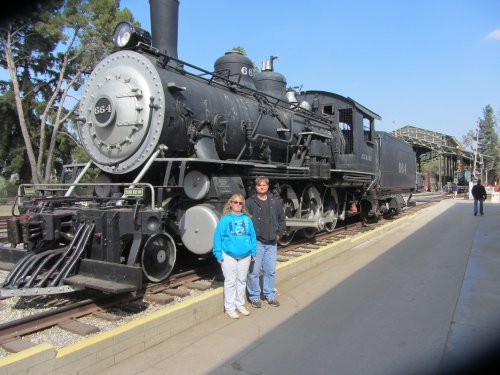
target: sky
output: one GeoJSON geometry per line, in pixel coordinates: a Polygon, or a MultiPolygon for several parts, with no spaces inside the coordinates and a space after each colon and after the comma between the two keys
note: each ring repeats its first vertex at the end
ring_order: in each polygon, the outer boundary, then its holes
{"type": "MultiPolygon", "coordinates": [[[[356,0],[254,0],[247,2],[232,0],[179,0],[179,25],[178,58],[212,72],[216,59],[235,46],[242,46],[257,66],[272,55],[280,58],[274,62],[274,69],[286,77],[288,86],[300,87],[304,90],[325,90],[350,98],[383,117],[376,125],[377,130],[390,131],[409,125],[454,136],[460,143],[467,131],[476,129],[478,118],[484,118],[484,107],[491,104],[497,119],[500,134],[500,0],[356,0]]],[[[121,8],[128,8],[144,29],[150,31],[149,0],[121,0],[121,8]]],[[[5,69],[0,69],[0,78],[8,79],[5,69]]]]}
{"type": "MultiPolygon", "coordinates": [[[[409,125],[454,136],[459,142],[469,130],[475,130],[478,118],[484,118],[483,111],[486,105],[492,105],[500,128],[500,0],[421,0],[415,1],[393,0],[310,0],[253,0],[249,2],[230,0],[180,0],[178,54],[180,59],[207,70],[213,70],[213,62],[234,46],[242,46],[259,68],[262,61],[272,55],[280,57],[274,64],[275,70],[286,77],[288,86],[301,86],[303,90],[321,90],[333,92],[353,99],[383,117],[376,125],[377,130],[389,131],[409,125]]],[[[121,8],[128,7],[143,29],[150,31],[149,0],[121,0],[121,8]]]]}

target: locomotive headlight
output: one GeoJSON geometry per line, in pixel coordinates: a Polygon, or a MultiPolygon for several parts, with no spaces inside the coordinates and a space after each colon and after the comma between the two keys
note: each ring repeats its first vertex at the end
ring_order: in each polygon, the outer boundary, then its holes
{"type": "Polygon", "coordinates": [[[120,48],[127,48],[136,47],[140,43],[151,45],[152,41],[151,35],[146,31],[127,22],[120,22],[116,27],[113,36],[113,41],[116,46],[120,48]]]}
{"type": "Polygon", "coordinates": [[[116,46],[120,48],[124,47],[129,43],[132,33],[131,29],[131,25],[125,22],[122,22],[116,26],[113,37],[113,41],[116,46]]]}

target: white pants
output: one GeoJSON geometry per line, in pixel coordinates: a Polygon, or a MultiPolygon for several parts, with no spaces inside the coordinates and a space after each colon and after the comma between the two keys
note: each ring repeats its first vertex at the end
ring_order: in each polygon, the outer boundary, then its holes
{"type": "Polygon", "coordinates": [[[223,252],[223,261],[221,266],[224,277],[224,307],[226,312],[233,312],[238,308],[245,305],[245,300],[246,282],[251,258],[250,256],[240,259],[236,259],[223,252]]]}

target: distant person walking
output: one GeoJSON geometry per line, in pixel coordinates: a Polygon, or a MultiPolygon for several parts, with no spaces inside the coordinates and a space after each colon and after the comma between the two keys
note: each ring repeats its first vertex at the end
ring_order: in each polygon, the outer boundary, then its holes
{"type": "Polygon", "coordinates": [[[254,308],[260,308],[261,304],[260,299],[262,294],[264,298],[271,306],[278,307],[280,304],[275,295],[275,281],[277,254],[277,241],[284,232],[285,228],[285,216],[282,202],[280,197],[274,195],[269,192],[269,181],[268,177],[258,176],[255,181],[256,194],[254,194],[247,199],[246,206],[252,218],[256,233],[257,239],[257,255],[255,261],[251,263],[247,283],[248,296],[251,304],[254,308]],[[259,280],[259,276],[261,265],[263,270],[263,283],[262,292],[259,280]]]}
{"type": "Polygon", "coordinates": [[[458,188],[456,183],[453,182],[451,185],[452,197],[452,199],[455,199],[457,196],[457,192],[458,188]]]}
{"type": "Polygon", "coordinates": [[[238,194],[233,194],[223,209],[223,214],[214,232],[214,240],[213,253],[217,260],[221,266],[224,277],[224,305],[225,311],[230,318],[235,319],[239,318],[237,311],[245,316],[249,315],[249,311],[245,307],[245,294],[247,278],[250,262],[255,260],[256,252],[256,237],[253,223],[244,207],[245,203],[244,195],[238,194]]]}
{"type": "Polygon", "coordinates": [[[481,185],[481,180],[478,180],[476,184],[472,188],[471,193],[474,199],[474,216],[477,216],[478,210],[478,202],[479,204],[479,211],[480,215],[484,215],[483,206],[483,202],[487,197],[486,191],[483,185],[481,185]]]}

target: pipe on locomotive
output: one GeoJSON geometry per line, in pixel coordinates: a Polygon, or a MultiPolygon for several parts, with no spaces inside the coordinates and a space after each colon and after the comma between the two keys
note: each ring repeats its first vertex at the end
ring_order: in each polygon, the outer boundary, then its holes
{"type": "Polygon", "coordinates": [[[153,47],[157,48],[160,52],[165,54],[170,57],[178,58],[177,52],[178,32],[178,16],[179,0],[150,0],[150,15],[151,25],[152,41],[153,47]]]}

